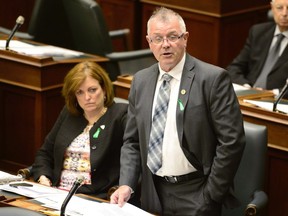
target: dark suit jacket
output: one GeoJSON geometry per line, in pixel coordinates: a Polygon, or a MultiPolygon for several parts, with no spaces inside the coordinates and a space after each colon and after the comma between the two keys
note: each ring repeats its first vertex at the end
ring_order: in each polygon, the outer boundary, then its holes
{"type": "MultiPolygon", "coordinates": [[[[237,83],[242,85],[247,83],[253,86],[261,71],[266,59],[274,34],[275,28],[276,26],[274,22],[267,22],[269,23],[256,24],[250,29],[249,36],[247,39],[243,49],[239,54],[227,68],[232,79],[232,82],[237,83]]],[[[285,84],[288,77],[288,46],[287,46],[267,77],[267,89],[281,89],[285,84]]]]}
{"type": "MultiPolygon", "coordinates": [[[[233,179],[240,161],[245,143],[245,139],[241,111],[229,77],[225,70],[215,66],[210,65],[190,56],[187,54],[181,81],[178,98],[184,106],[184,111],[177,104],[176,122],[177,120],[177,129],[181,147],[185,155],[192,165],[198,169],[203,171],[207,178],[206,192],[210,198],[217,202],[222,203],[232,185],[233,179]],[[182,89],[186,90],[186,94],[181,94],[182,89]],[[217,151],[218,157],[216,157],[215,151],[217,151]]],[[[153,182],[152,175],[147,165],[147,148],[149,140],[151,125],[151,117],[153,100],[157,79],[159,72],[157,63],[154,65],[135,74],[130,90],[127,120],[127,125],[124,136],[124,144],[121,150],[121,162],[120,185],[125,184],[135,188],[138,180],[139,175],[142,171],[141,194],[142,208],[150,212],[161,214],[161,209],[158,197],[153,182]]]]}
{"type": "MultiPolygon", "coordinates": [[[[94,125],[90,131],[90,153],[91,171],[92,185],[87,185],[81,186],[78,190],[78,192],[89,194],[101,194],[106,193],[111,186],[118,185],[120,164],[120,149],[123,144],[123,139],[124,129],[126,124],[127,104],[114,103],[107,111],[94,125]],[[93,138],[93,135],[101,125],[105,125],[105,129],[102,130],[97,138],[93,138]]],[[[52,129],[47,136],[43,145],[38,152],[32,170],[34,179],[37,180],[41,175],[45,175],[51,179],[53,185],[58,185],[63,165],[63,159],[64,153],[69,145],[83,130],[87,125],[87,120],[82,116],[74,116],[69,113],[65,107],[64,107],[52,129]]]]}

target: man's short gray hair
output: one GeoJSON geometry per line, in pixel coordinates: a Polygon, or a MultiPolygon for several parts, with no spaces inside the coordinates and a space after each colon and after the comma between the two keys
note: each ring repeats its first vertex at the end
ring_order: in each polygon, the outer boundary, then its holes
{"type": "Polygon", "coordinates": [[[163,22],[168,22],[170,20],[171,16],[176,16],[178,19],[182,33],[186,32],[186,26],[184,21],[182,17],[176,12],[170,9],[163,7],[158,7],[160,8],[156,8],[156,9],[153,13],[149,19],[147,23],[147,34],[149,35],[150,28],[149,30],[150,25],[150,21],[153,19],[157,18],[161,20],[163,22]]]}

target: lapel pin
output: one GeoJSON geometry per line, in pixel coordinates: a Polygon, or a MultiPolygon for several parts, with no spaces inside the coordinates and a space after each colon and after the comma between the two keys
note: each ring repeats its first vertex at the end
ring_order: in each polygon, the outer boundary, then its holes
{"type": "Polygon", "coordinates": [[[105,129],[105,125],[101,125],[96,131],[93,135],[93,138],[97,139],[98,138],[102,128],[103,131],[105,129]]]}
{"type": "Polygon", "coordinates": [[[182,95],[185,95],[186,94],[186,90],[184,89],[182,89],[181,92],[182,95]]]}
{"type": "MultiPolygon", "coordinates": [[[[182,101],[179,99],[178,98],[179,107],[182,112],[184,109],[184,107],[182,101]]],[[[182,89],[182,91],[183,91],[183,90],[182,89]]],[[[184,89],[184,91],[185,91],[185,90],[184,89]]]]}
{"type": "Polygon", "coordinates": [[[101,129],[99,127],[93,135],[93,138],[97,139],[100,133],[101,129]]]}

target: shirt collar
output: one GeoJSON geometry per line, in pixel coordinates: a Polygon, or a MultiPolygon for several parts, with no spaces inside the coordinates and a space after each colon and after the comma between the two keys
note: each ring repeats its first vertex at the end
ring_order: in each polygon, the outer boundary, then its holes
{"type": "MultiPolygon", "coordinates": [[[[182,73],[184,66],[186,57],[186,53],[185,52],[181,60],[173,69],[168,72],[169,74],[170,75],[175,79],[179,81],[181,79],[182,73]]],[[[159,82],[161,80],[164,73],[168,73],[167,72],[163,71],[160,66],[160,64],[158,64],[159,69],[160,73],[158,79],[159,82]]]]}
{"type": "MultiPolygon", "coordinates": [[[[278,26],[277,24],[274,32],[274,37],[281,33],[281,31],[280,30],[278,26]]],[[[282,32],[283,35],[287,38],[288,38],[288,31],[286,31],[282,32]]]]}

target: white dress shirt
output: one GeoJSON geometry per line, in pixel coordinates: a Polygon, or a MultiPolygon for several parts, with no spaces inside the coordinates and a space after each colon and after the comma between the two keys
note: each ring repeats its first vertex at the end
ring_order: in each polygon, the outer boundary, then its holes
{"type": "MultiPolygon", "coordinates": [[[[162,167],[157,171],[156,175],[163,176],[174,176],[183,175],[197,170],[189,163],[180,146],[176,124],[176,112],[178,96],[182,73],[185,61],[185,54],[181,61],[170,71],[168,73],[173,77],[170,82],[171,90],[170,94],[170,98],[167,113],[167,117],[165,129],[164,134],[162,150],[162,167]]],[[[157,81],[156,90],[153,103],[153,112],[151,118],[154,114],[154,110],[159,89],[163,81],[162,75],[166,72],[162,70],[159,65],[160,74],[157,81]]]]}

